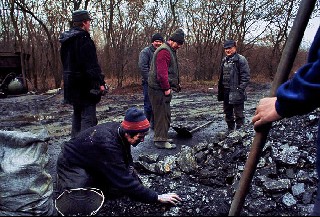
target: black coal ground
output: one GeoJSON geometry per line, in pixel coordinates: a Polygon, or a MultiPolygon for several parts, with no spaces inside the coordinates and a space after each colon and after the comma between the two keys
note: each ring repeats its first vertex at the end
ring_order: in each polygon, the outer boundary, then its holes
{"type": "MultiPolygon", "coordinates": [[[[211,146],[202,152],[201,159],[197,153],[197,170],[185,172],[176,167],[166,174],[153,173],[137,168],[144,184],[160,193],[175,192],[180,195],[183,200],[177,207],[160,204],[145,204],[125,198],[113,200],[106,200],[103,206],[97,215],[120,216],[209,216],[228,215],[235,191],[245,165],[255,133],[250,122],[259,99],[269,94],[270,85],[257,85],[251,84],[248,89],[248,100],[245,105],[246,124],[241,135],[241,139],[232,143],[232,137],[223,135],[226,127],[222,110],[222,104],[216,100],[215,93],[208,89],[190,90],[183,91],[174,95],[172,103],[172,125],[177,126],[181,125],[192,129],[209,121],[213,122],[193,133],[193,138],[184,138],[180,136],[170,127],[169,135],[177,146],[175,150],[165,150],[155,148],[152,143],[152,130],[144,142],[132,150],[134,160],[138,162],[141,155],[159,154],[159,159],[179,155],[184,147],[211,146]]],[[[311,211],[316,189],[317,177],[315,171],[315,142],[319,113],[318,109],[306,115],[294,117],[276,122],[271,129],[257,169],[252,181],[250,189],[242,208],[241,215],[267,215],[306,216],[311,211]],[[291,147],[299,147],[292,151],[291,147]],[[296,158],[292,162],[290,158],[296,158]],[[300,188],[294,187],[304,185],[300,188]]],[[[56,160],[64,141],[69,140],[72,107],[62,104],[63,93],[59,91],[43,94],[34,94],[0,99],[0,127],[4,130],[13,130],[37,132],[42,129],[47,129],[50,135],[49,148],[50,161],[47,168],[55,185],[55,172],[56,160]]],[[[97,111],[99,123],[110,121],[121,121],[126,109],[132,106],[143,107],[142,94],[139,92],[121,95],[111,93],[104,97],[98,106],[97,111]]]]}

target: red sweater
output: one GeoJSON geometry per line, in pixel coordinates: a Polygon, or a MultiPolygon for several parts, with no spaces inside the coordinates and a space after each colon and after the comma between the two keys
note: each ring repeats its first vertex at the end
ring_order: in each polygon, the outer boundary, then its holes
{"type": "Polygon", "coordinates": [[[168,70],[170,63],[170,53],[168,50],[164,49],[163,49],[158,53],[156,61],[157,71],[157,78],[159,82],[161,87],[163,90],[167,90],[170,89],[170,86],[168,78],[168,70]]]}

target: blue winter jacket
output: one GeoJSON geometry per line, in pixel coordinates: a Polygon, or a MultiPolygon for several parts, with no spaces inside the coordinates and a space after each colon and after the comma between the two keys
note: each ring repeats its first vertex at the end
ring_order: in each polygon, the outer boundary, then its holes
{"type": "Polygon", "coordinates": [[[279,115],[283,117],[288,117],[305,114],[311,112],[316,108],[320,107],[320,41],[320,27],[319,27],[309,51],[307,63],[298,69],[292,79],[287,81],[278,88],[277,93],[276,110],[279,115]]]}

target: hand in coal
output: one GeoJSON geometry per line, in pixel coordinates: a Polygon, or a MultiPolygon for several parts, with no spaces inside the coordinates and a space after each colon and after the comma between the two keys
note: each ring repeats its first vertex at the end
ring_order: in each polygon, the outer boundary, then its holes
{"type": "Polygon", "coordinates": [[[162,203],[170,203],[176,206],[178,203],[182,201],[182,199],[175,193],[166,193],[168,194],[164,194],[158,195],[158,201],[162,203]]]}

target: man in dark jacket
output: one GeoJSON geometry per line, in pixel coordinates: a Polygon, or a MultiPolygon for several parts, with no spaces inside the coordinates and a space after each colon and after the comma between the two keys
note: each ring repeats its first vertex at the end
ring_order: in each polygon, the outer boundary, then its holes
{"type": "Polygon", "coordinates": [[[236,42],[233,40],[227,40],[224,44],[224,48],[226,56],[222,60],[222,61],[218,86],[218,101],[223,101],[223,108],[225,115],[225,120],[228,126],[228,131],[233,131],[236,127],[236,129],[240,129],[244,124],[245,120],[244,113],[244,101],[247,99],[245,90],[249,82],[250,78],[250,71],[248,63],[245,57],[237,53],[236,46],[236,42]]]}
{"type": "Polygon", "coordinates": [[[58,192],[61,193],[65,190],[69,189],[84,188],[97,188],[102,190],[106,196],[112,198],[126,195],[132,199],[146,203],[152,203],[157,202],[177,204],[181,199],[176,193],[159,194],[153,190],[143,186],[133,167],[133,159],[131,153],[131,146],[135,146],[142,142],[149,129],[150,124],[143,111],[134,107],[127,110],[124,119],[122,123],[111,122],[98,125],[81,132],[74,138],[65,143],[57,161],[57,167],[58,181],[57,179],[58,192]]]}
{"type": "Polygon", "coordinates": [[[73,105],[73,111],[71,137],[75,137],[79,132],[90,127],[97,125],[96,109],[96,105],[101,99],[101,95],[106,94],[106,88],[103,74],[99,65],[96,53],[96,48],[94,43],[89,34],[91,18],[87,10],[78,10],[73,12],[72,17],[72,28],[68,31],[65,32],[60,35],[59,40],[61,43],[61,59],[63,66],[64,92],[64,102],[73,105]]]}
{"type": "Polygon", "coordinates": [[[148,120],[149,120],[151,127],[151,129],[154,129],[153,115],[151,103],[149,99],[148,92],[148,79],[151,62],[153,55],[153,54],[158,47],[161,46],[164,40],[161,34],[160,33],[156,33],[152,36],[151,41],[151,45],[146,47],[140,52],[138,65],[141,73],[142,79],[143,90],[144,102],[144,111],[148,120]]]}
{"type": "MultiPolygon", "coordinates": [[[[286,117],[290,117],[298,115],[306,114],[317,108],[320,108],[320,34],[320,27],[319,27],[309,51],[307,63],[298,69],[291,80],[289,80],[280,86],[277,91],[276,97],[269,97],[261,99],[256,109],[255,115],[252,119],[255,130],[259,131],[264,124],[271,123],[286,117]]],[[[311,216],[320,216],[320,121],[318,127],[318,133],[316,143],[317,150],[316,161],[316,166],[318,177],[318,181],[317,194],[311,216]]]]}
{"type": "Polygon", "coordinates": [[[171,149],[176,148],[176,145],[169,142],[168,133],[171,121],[171,111],[170,104],[172,97],[172,90],[179,92],[180,90],[180,78],[177,59],[176,52],[184,43],[184,33],[182,29],[177,29],[169,38],[169,40],[162,44],[155,52],[152,59],[150,71],[148,81],[149,86],[148,91],[151,104],[154,115],[154,145],[158,148],[162,148],[171,149]]]}

